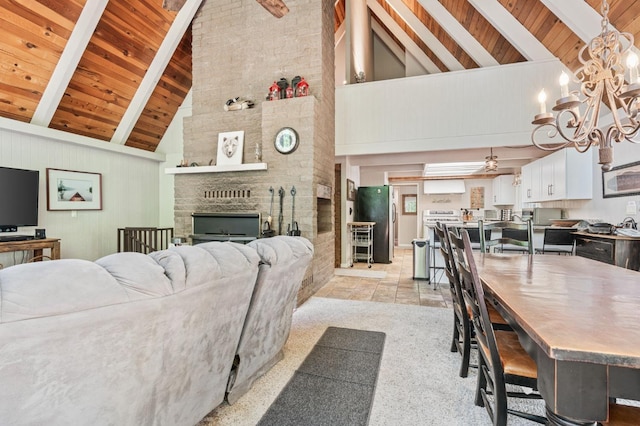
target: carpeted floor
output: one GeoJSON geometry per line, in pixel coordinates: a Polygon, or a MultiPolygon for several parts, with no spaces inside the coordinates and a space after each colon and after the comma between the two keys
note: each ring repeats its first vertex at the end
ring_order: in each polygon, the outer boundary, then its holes
{"type": "MultiPolygon", "coordinates": [[[[373,426],[392,425],[441,425],[446,426],[491,425],[484,408],[476,407],[473,402],[477,374],[473,370],[469,377],[464,379],[458,376],[460,356],[449,351],[452,322],[452,315],[449,309],[420,306],[343,300],[313,297],[294,312],[291,334],[285,348],[285,357],[264,376],[256,382],[251,390],[232,406],[224,403],[202,420],[198,426],[251,426],[256,425],[319,339],[328,326],[373,330],[386,333],[386,337],[369,424],[373,426]]],[[[533,423],[510,416],[509,426],[530,425],[533,423]]],[[[535,407],[538,414],[543,414],[542,401],[529,401],[527,405],[535,407]]]]}

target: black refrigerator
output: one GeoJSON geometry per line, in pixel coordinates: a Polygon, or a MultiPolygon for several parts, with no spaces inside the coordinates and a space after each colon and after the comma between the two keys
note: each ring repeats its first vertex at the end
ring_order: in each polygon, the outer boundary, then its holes
{"type": "Polygon", "coordinates": [[[381,186],[359,187],[357,191],[355,205],[355,221],[362,222],[375,222],[373,229],[373,259],[375,263],[391,263],[393,258],[394,242],[393,230],[396,217],[396,213],[393,195],[393,186],[381,186]]]}

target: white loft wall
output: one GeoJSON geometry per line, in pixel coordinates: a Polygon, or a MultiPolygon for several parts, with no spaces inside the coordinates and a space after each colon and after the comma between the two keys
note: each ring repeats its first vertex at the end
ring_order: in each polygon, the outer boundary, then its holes
{"type": "MultiPolygon", "coordinates": [[[[117,228],[129,226],[158,226],[159,216],[159,165],[164,159],[163,155],[146,152],[60,132],[10,120],[2,119],[0,123],[0,166],[40,170],[39,228],[45,228],[47,236],[61,239],[62,258],[77,258],[93,260],[117,251],[117,228]],[[46,168],[53,168],[102,173],[103,207],[102,211],[77,211],[74,218],[71,211],[47,211],[46,194],[46,168]]],[[[6,267],[15,263],[13,254],[0,255],[0,263],[6,267]]],[[[33,234],[35,228],[20,228],[18,233],[33,234]]],[[[16,260],[18,264],[22,257],[21,253],[16,253],[16,260]]]]}
{"type": "Polygon", "coordinates": [[[522,145],[530,144],[531,120],[538,111],[537,94],[541,88],[546,87],[550,99],[554,98],[553,89],[562,70],[562,65],[557,61],[541,61],[414,77],[349,85],[336,88],[336,155],[379,154],[397,152],[408,152],[475,147],[522,145]]]}

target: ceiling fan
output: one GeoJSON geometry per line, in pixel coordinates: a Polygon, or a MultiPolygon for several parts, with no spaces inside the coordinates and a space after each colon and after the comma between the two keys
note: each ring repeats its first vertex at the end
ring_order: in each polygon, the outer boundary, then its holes
{"type": "MultiPolygon", "coordinates": [[[[282,0],[255,0],[260,4],[276,18],[280,18],[287,14],[289,10],[282,0]]],[[[167,10],[175,11],[179,11],[186,1],[187,0],[163,0],[163,8],[167,10]]]]}

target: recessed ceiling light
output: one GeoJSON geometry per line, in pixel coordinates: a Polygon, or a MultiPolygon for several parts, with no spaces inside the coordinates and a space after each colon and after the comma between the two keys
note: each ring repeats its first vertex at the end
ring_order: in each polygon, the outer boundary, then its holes
{"type": "Polygon", "coordinates": [[[448,163],[439,163],[425,164],[423,172],[423,176],[446,176],[469,175],[481,172],[485,166],[485,162],[452,162],[448,163]]]}

